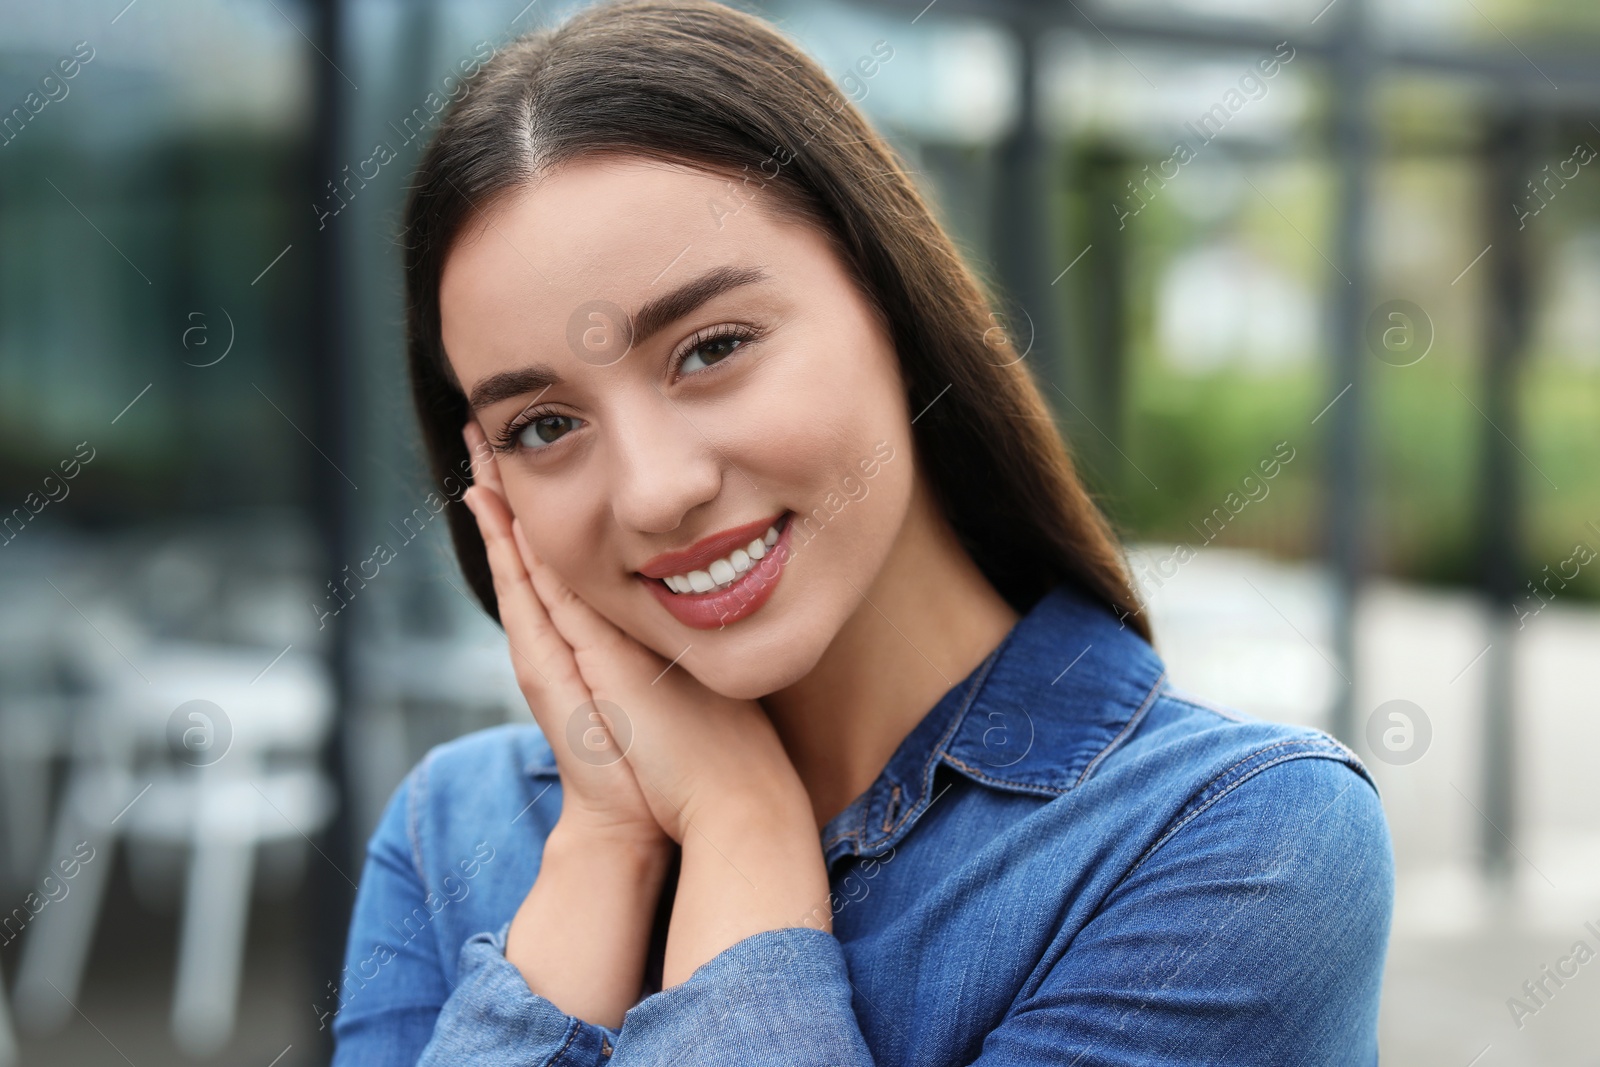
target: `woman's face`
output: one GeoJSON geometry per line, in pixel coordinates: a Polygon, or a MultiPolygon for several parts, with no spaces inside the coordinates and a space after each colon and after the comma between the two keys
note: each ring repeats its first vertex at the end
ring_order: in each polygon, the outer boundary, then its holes
{"type": "Polygon", "coordinates": [[[785,687],[808,673],[863,600],[900,536],[913,488],[911,427],[893,344],[826,239],[814,229],[767,213],[775,192],[679,166],[636,158],[591,158],[561,167],[535,185],[515,190],[474,214],[447,257],[440,288],[443,346],[495,455],[509,502],[533,548],[584,600],[627,633],[724,695],[753,699],[785,687]]]}

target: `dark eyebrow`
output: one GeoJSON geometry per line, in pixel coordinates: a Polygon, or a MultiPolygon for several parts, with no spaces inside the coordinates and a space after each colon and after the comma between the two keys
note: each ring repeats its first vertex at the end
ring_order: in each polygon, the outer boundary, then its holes
{"type": "Polygon", "coordinates": [[[691,313],[703,304],[731,290],[767,280],[768,276],[761,267],[743,268],[721,266],[710,270],[669,292],[646,303],[633,318],[631,324],[632,345],[641,345],[669,324],[691,313]]]}
{"type": "MultiPolygon", "coordinates": [[[[669,292],[649,301],[630,319],[631,345],[641,345],[671,323],[689,314],[708,301],[734,289],[768,280],[768,276],[762,267],[741,268],[722,266],[710,270],[669,292]]],[[[535,365],[498,373],[481,380],[472,390],[469,405],[475,411],[504,400],[543,390],[563,383],[562,377],[547,365],[535,365]]]]}
{"type": "Polygon", "coordinates": [[[541,364],[515,370],[497,373],[482,380],[474,388],[469,399],[469,406],[474,412],[504,400],[521,396],[531,392],[538,392],[562,383],[563,379],[550,368],[541,364]]]}

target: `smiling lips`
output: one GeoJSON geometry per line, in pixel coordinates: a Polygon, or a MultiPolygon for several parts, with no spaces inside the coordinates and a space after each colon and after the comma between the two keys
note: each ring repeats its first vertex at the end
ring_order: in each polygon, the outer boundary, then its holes
{"type": "Polygon", "coordinates": [[[769,599],[788,556],[789,511],[774,518],[759,520],[709,536],[686,549],[656,556],[639,569],[638,574],[666,609],[681,622],[696,629],[716,629],[750,615],[769,599]]]}

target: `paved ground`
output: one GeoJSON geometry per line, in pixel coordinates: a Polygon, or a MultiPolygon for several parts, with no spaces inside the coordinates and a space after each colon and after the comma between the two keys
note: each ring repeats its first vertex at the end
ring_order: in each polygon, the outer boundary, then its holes
{"type": "MultiPolygon", "coordinates": [[[[30,1067],[160,1067],[194,1063],[173,1044],[168,1029],[172,1000],[177,921],[167,909],[149,909],[134,898],[124,867],[120,867],[109,887],[83,989],[76,999],[77,1011],[66,1029],[44,1038],[21,1034],[21,1064],[30,1067]]],[[[210,1062],[239,1067],[307,1067],[328,1062],[317,1042],[317,1020],[312,1008],[314,979],[301,942],[302,912],[292,900],[259,902],[254,911],[246,957],[247,967],[236,1032],[230,1044],[210,1062]]],[[[14,975],[15,947],[1,954],[8,980],[14,975]]]]}

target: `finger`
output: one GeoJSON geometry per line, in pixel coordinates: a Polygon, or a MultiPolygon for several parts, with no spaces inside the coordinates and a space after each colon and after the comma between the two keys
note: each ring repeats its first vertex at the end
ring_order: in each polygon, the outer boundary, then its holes
{"type": "Polygon", "coordinates": [[[470,453],[472,479],[475,484],[484,484],[503,498],[505,494],[495,455],[480,424],[474,419],[468,421],[463,428],[463,435],[470,453]]]}
{"type": "MultiPolygon", "coordinates": [[[[502,491],[498,469],[491,460],[481,468],[482,482],[469,488],[462,498],[474,515],[485,544],[503,623],[520,686],[540,729],[555,754],[563,782],[575,790],[568,794],[577,804],[581,782],[585,793],[598,789],[614,803],[626,804],[626,796],[643,803],[642,793],[625,758],[627,745],[617,743],[616,727],[584,681],[574,651],[555,626],[529,577],[515,518],[502,491]],[[539,677],[537,683],[526,675],[529,668],[539,677]]],[[[470,448],[477,452],[484,441],[481,428],[472,422],[463,431],[470,448]]]]}
{"type": "Polygon", "coordinates": [[[501,615],[520,685],[539,726],[567,774],[591,776],[597,773],[563,758],[558,740],[562,738],[581,762],[601,768],[620,761],[621,749],[610,737],[610,724],[605,722],[578,665],[574,652],[552,623],[527,574],[511,535],[512,514],[502,498],[484,486],[473,486],[464,497],[479,522],[495,580],[501,615]],[[581,714],[585,720],[604,723],[604,737],[595,742],[591,729],[582,728],[584,754],[579,754],[572,742],[573,719],[581,714]],[[618,759],[603,759],[610,749],[617,750],[618,759]],[[529,668],[539,677],[537,683],[526,675],[529,668]],[[601,763],[594,763],[594,756],[602,757],[601,763]]]}
{"type": "Polygon", "coordinates": [[[534,552],[519,521],[513,520],[512,534],[530,579],[554,626],[579,656],[581,670],[583,653],[591,651],[608,656],[646,656],[653,660],[655,656],[609,621],[573,591],[552,567],[546,563],[534,552]]]}
{"type": "Polygon", "coordinates": [[[477,520],[486,549],[503,626],[517,666],[532,669],[553,704],[576,707],[590,698],[569,646],[550,619],[536,593],[512,539],[510,511],[501,496],[485,486],[475,484],[462,497],[477,520]]]}

